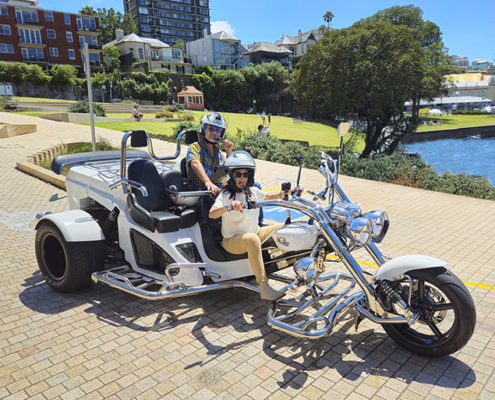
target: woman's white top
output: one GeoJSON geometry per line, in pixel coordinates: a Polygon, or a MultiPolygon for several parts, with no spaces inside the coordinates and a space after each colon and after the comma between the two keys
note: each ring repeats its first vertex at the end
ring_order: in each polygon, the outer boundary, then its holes
{"type": "MultiPolygon", "coordinates": [[[[258,224],[259,216],[259,209],[248,210],[243,208],[243,212],[233,211],[228,212],[222,215],[222,224],[221,233],[224,238],[229,238],[237,234],[252,233],[257,233],[260,229],[258,224]]],[[[244,193],[236,193],[234,197],[230,200],[230,193],[223,191],[217,198],[213,206],[219,208],[229,205],[232,201],[237,200],[246,203],[246,197],[244,193]]],[[[262,201],[266,198],[266,193],[255,187],[251,187],[252,199],[256,201],[262,201]]]]}

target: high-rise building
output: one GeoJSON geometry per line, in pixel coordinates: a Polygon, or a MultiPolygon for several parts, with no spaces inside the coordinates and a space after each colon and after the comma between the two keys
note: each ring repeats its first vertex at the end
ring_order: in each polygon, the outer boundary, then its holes
{"type": "Polygon", "coordinates": [[[185,43],[193,41],[203,37],[203,30],[210,32],[210,23],[209,0],[124,0],[124,9],[126,13],[130,13],[138,29],[136,33],[141,37],[158,39],[170,45],[174,45],[176,41],[180,39],[185,43]]]}
{"type": "Polygon", "coordinates": [[[38,1],[22,0],[1,0],[0,5],[0,60],[33,63],[38,64],[48,69],[51,65],[62,64],[69,64],[82,70],[83,64],[82,51],[85,43],[88,43],[90,65],[92,70],[102,70],[102,50],[98,17],[64,12],[45,10],[38,6],[38,1]]]}

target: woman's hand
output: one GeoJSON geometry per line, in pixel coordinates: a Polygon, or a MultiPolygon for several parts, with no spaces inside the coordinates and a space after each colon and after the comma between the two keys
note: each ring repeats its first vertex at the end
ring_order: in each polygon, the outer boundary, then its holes
{"type": "Polygon", "coordinates": [[[243,209],[243,203],[241,201],[235,200],[230,203],[234,211],[238,211],[242,213],[243,213],[242,207],[243,209]]]}

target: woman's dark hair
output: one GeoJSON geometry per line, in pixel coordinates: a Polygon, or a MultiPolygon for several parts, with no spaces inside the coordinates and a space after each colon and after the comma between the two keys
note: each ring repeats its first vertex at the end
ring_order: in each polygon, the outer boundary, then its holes
{"type": "Polygon", "coordinates": [[[263,125],[260,124],[258,127],[258,130],[261,131],[263,130],[263,125]]]}

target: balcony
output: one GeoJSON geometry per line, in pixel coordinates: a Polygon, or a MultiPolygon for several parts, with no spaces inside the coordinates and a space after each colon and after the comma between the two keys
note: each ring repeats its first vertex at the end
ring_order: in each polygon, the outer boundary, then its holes
{"type": "Polygon", "coordinates": [[[16,27],[17,25],[34,26],[43,26],[43,23],[39,21],[37,21],[26,19],[21,19],[23,20],[16,19],[16,27]]]}
{"type": "Polygon", "coordinates": [[[48,61],[46,57],[27,57],[23,56],[22,58],[23,62],[43,63],[48,63],[48,61]]]}
{"type": "Polygon", "coordinates": [[[102,67],[105,65],[102,62],[98,61],[89,61],[89,65],[92,67],[102,67]]]}
{"type": "MultiPolygon", "coordinates": [[[[91,44],[88,43],[88,49],[91,50],[102,50],[102,46],[101,45],[97,45],[91,44]]],[[[80,43],[80,49],[83,49],[85,43],[80,43]]]]}
{"type": "Polygon", "coordinates": [[[151,61],[156,62],[166,62],[181,63],[181,59],[175,59],[171,57],[159,56],[153,56],[152,58],[151,56],[151,61]]]}
{"type": "Polygon", "coordinates": [[[34,43],[30,41],[26,41],[26,39],[22,37],[19,37],[18,40],[18,44],[21,44],[25,46],[41,47],[45,47],[46,46],[46,42],[44,39],[38,40],[38,41],[34,43]]]}
{"type": "Polygon", "coordinates": [[[84,27],[78,26],[77,29],[77,33],[80,35],[88,34],[91,35],[98,35],[100,34],[100,30],[97,28],[88,27],[84,27]]]}

